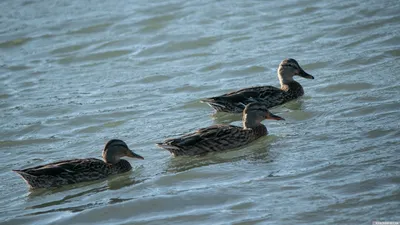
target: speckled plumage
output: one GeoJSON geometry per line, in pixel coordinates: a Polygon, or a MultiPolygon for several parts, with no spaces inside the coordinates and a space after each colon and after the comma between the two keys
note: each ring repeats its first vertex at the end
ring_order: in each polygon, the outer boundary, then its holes
{"type": "Polygon", "coordinates": [[[19,174],[27,183],[32,188],[43,188],[63,186],[64,185],[103,179],[111,175],[127,172],[131,170],[132,168],[129,162],[119,158],[125,156],[143,159],[144,158],[131,151],[123,141],[114,139],[107,143],[102,153],[108,153],[108,155],[104,154],[103,155],[105,161],[94,158],[66,160],[21,170],[12,170],[19,174]],[[110,162],[107,159],[107,156],[111,156],[108,159],[115,160],[110,162]]]}
{"type": "Polygon", "coordinates": [[[157,145],[169,151],[175,156],[188,155],[200,155],[212,152],[216,152],[226,150],[243,146],[259,138],[268,134],[267,128],[259,122],[266,118],[268,119],[283,120],[283,118],[274,115],[268,111],[265,104],[256,103],[252,103],[247,105],[243,113],[243,127],[231,125],[216,125],[200,129],[195,132],[184,135],[178,138],[168,139],[162,143],[158,143],[157,145]]]}
{"type": "Polygon", "coordinates": [[[281,88],[270,86],[259,86],[241,89],[237,91],[231,92],[220,96],[203,99],[201,101],[208,104],[217,111],[220,112],[241,113],[247,104],[254,102],[260,102],[265,104],[269,108],[279,105],[304,95],[303,87],[297,82],[293,80],[293,76],[298,75],[308,79],[314,79],[314,77],[304,71],[294,59],[285,59],[280,64],[278,70],[278,77],[281,84],[281,88]]]}

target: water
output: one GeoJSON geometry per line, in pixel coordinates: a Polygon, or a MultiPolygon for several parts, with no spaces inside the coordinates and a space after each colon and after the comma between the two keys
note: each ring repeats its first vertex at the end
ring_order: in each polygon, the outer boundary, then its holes
{"type": "Polygon", "coordinates": [[[246,1],[192,1],[172,0],[150,3],[144,0],[126,1],[9,1],[0,2],[0,106],[1,110],[0,149],[0,223],[5,224],[300,224],[369,224],[373,221],[399,221],[400,178],[399,85],[398,78],[400,51],[400,1],[246,1]],[[202,98],[214,96],[244,87],[267,84],[278,86],[276,71],[279,62],[288,57],[295,58],[306,71],[315,76],[315,80],[297,79],[305,89],[306,96],[271,110],[287,121],[265,121],[271,135],[239,150],[193,158],[172,158],[167,151],[157,148],[154,143],[216,123],[240,124],[240,117],[227,114],[212,115],[212,109],[198,101],[202,98]],[[48,190],[30,191],[21,178],[11,171],[69,158],[100,157],[103,144],[110,138],[120,138],[147,160],[130,160],[134,167],[133,172],[105,180],[48,190]]]}

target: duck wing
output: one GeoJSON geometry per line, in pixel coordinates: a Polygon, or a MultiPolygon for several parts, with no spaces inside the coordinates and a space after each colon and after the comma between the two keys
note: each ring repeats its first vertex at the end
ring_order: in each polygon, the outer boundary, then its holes
{"type": "Polygon", "coordinates": [[[163,143],[159,143],[158,145],[168,150],[175,155],[198,155],[203,154],[214,151],[220,151],[225,150],[231,148],[238,147],[247,143],[252,132],[251,130],[246,130],[241,127],[236,126],[232,125],[214,125],[209,127],[200,129],[195,132],[184,135],[181,137],[172,139],[168,139],[163,143]]]}
{"type": "Polygon", "coordinates": [[[209,105],[218,111],[229,112],[241,113],[247,104],[254,102],[262,102],[268,105],[268,107],[272,107],[281,104],[287,97],[287,93],[281,89],[271,86],[260,86],[256,87],[253,87],[241,89],[233,92],[227,93],[223,95],[205,99],[201,101],[209,104],[209,105]]]}
{"type": "Polygon", "coordinates": [[[77,159],[61,161],[35,167],[22,170],[15,170],[16,172],[20,172],[28,174],[32,176],[43,176],[41,175],[50,176],[58,176],[64,174],[74,174],[92,171],[100,171],[106,167],[107,165],[101,160],[93,158],[86,159],[77,159]]]}

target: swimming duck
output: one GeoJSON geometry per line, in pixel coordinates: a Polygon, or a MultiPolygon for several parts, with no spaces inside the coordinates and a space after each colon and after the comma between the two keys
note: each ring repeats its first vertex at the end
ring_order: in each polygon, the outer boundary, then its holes
{"type": "Polygon", "coordinates": [[[120,158],[125,156],[133,158],[144,159],[143,157],[130,150],[124,141],[116,139],[112,139],[106,143],[102,155],[104,161],[94,158],[66,160],[21,170],[13,170],[21,176],[31,188],[44,188],[55,187],[82,182],[102,179],[112,175],[126,172],[131,170],[132,168],[129,162],[120,158]]]}
{"type": "Polygon", "coordinates": [[[195,132],[183,135],[182,137],[165,140],[163,143],[157,143],[158,146],[171,152],[175,156],[187,155],[191,156],[196,155],[201,155],[210,152],[216,152],[243,146],[259,138],[268,134],[267,128],[260,122],[265,119],[284,120],[284,119],[269,112],[267,104],[259,103],[249,103],[243,111],[243,127],[231,125],[215,125],[200,129],[195,132]]]}
{"type": "Polygon", "coordinates": [[[278,76],[281,86],[280,88],[269,86],[259,86],[241,89],[237,91],[231,92],[220,96],[203,99],[200,101],[208,104],[218,112],[241,113],[246,105],[252,102],[262,102],[269,108],[279,105],[304,95],[303,87],[292,78],[296,75],[309,79],[314,79],[314,77],[303,70],[295,59],[290,58],[282,61],[279,66],[278,71],[278,76]]]}

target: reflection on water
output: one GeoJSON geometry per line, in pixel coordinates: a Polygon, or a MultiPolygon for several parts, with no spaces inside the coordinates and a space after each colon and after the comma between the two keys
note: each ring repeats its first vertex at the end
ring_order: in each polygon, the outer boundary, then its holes
{"type": "MultiPolygon", "coordinates": [[[[119,190],[143,182],[145,179],[137,180],[132,178],[132,173],[121,174],[121,175],[111,177],[105,180],[101,181],[86,182],[77,184],[69,185],[57,188],[43,189],[32,189],[27,197],[28,197],[28,205],[31,201],[32,205],[24,209],[32,212],[24,215],[27,216],[31,216],[56,212],[78,212],[103,205],[112,204],[129,200],[130,199],[109,198],[109,200],[103,199],[101,201],[91,202],[86,202],[81,200],[88,197],[111,190],[119,190]],[[55,200],[41,201],[44,199],[52,199],[51,196],[59,196],[62,198],[55,200]],[[94,186],[97,182],[102,185],[100,187],[94,186]],[[35,203],[40,202],[39,205],[35,203]]],[[[135,171],[136,175],[139,172],[135,171]]]]}
{"type": "Polygon", "coordinates": [[[172,173],[180,172],[196,168],[217,164],[228,163],[232,163],[237,162],[242,160],[267,163],[274,160],[269,156],[268,149],[270,148],[271,142],[277,138],[273,136],[269,137],[261,138],[252,143],[251,147],[244,149],[242,148],[230,150],[222,153],[210,153],[206,155],[202,156],[198,156],[190,157],[188,156],[176,157],[171,158],[166,171],[172,173]]]}
{"type": "MultiPolygon", "coordinates": [[[[282,113],[286,113],[283,115],[287,115],[289,114],[297,117],[296,119],[300,120],[310,118],[312,117],[306,113],[302,111],[302,107],[304,99],[299,99],[284,104],[281,106],[270,109],[272,113],[279,115],[282,115],[282,113]],[[300,114],[303,113],[303,115],[300,114]]],[[[215,113],[211,114],[211,118],[213,119],[216,124],[229,124],[235,122],[237,122],[235,124],[239,125],[239,123],[241,127],[242,116],[243,115],[238,113],[234,114],[222,112],[216,112],[211,109],[209,110],[214,112],[215,113]]],[[[268,124],[271,123],[271,120],[266,120],[263,122],[268,128],[268,124]]]]}
{"type": "Polygon", "coordinates": [[[233,114],[222,112],[214,112],[211,117],[215,122],[217,124],[229,124],[236,121],[242,121],[242,114],[233,114]]]}

